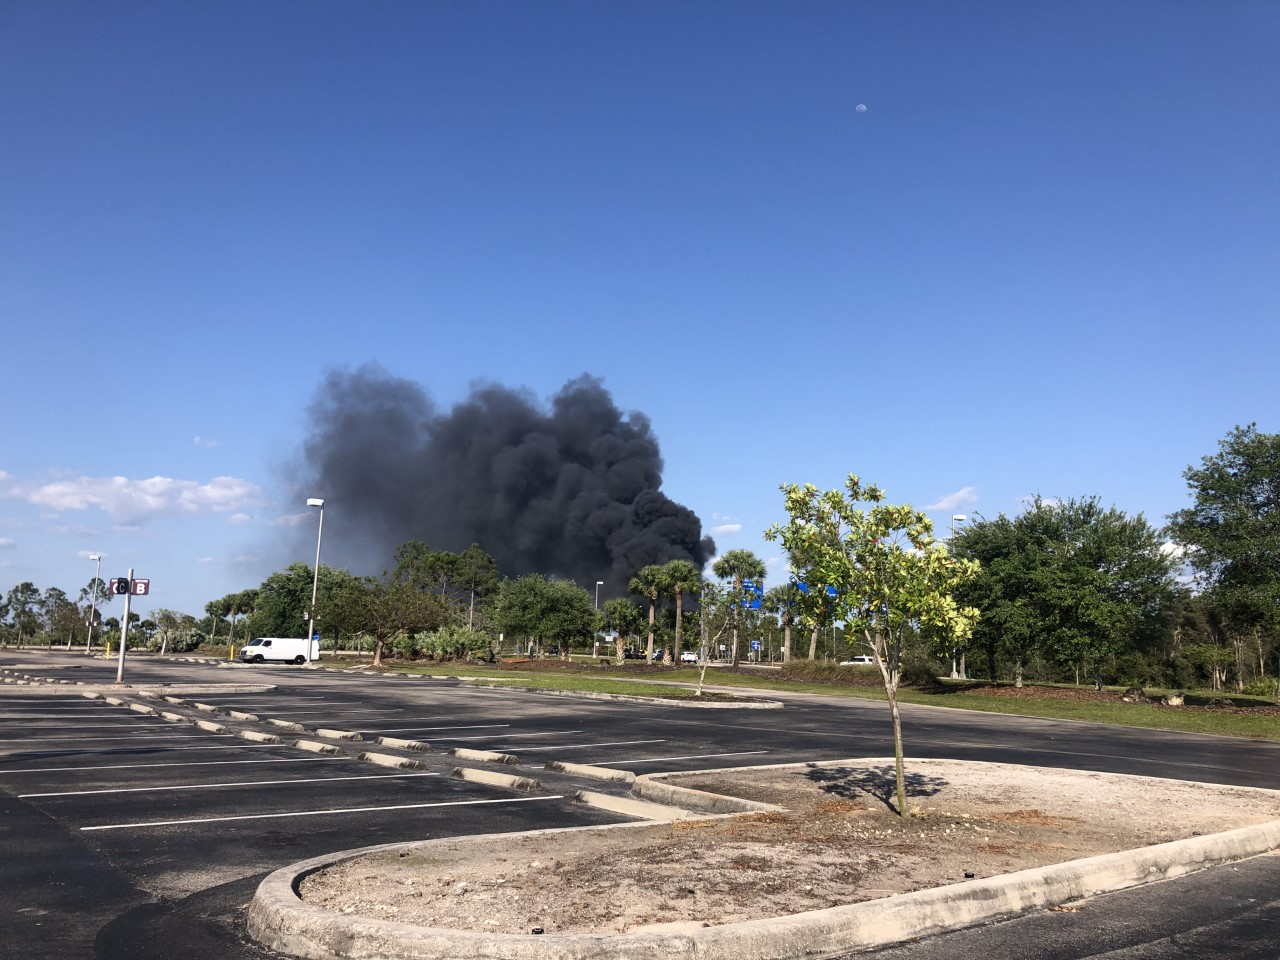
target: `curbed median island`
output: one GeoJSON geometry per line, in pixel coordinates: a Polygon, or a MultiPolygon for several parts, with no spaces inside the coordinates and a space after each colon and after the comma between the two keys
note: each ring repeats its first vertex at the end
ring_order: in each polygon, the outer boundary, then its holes
{"type": "Polygon", "coordinates": [[[639,778],[637,797],[687,807],[696,815],[677,821],[428,841],[352,851],[280,871],[265,880],[250,911],[250,929],[269,946],[306,957],[334,956],[342,942],[351,956],[556,957],[686,956],[735,958],[822,956],[918,936],[1179,874],[1280,846],[1280,792],[1155,779],[959,761],[910,761],[911,820],[902,821],[892,810],[892,761],[862,760],[750,768],[639,778]],[[698,813],[725,809],[724,795],[748,801],[754,812],[723,816],[698,813]]]}

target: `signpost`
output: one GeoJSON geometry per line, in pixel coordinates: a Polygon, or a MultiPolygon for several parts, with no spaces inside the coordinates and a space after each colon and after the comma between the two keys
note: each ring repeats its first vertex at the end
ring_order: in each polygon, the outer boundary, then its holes
{"type": "Polygon", "coordinates": [[[134,569],[130,568],[126,578],[113,578],[109,584],[109,592],[114,595],[123,595],[125,599],[124,611],[122,619],[116,683],[120,685],[123,681],[124,665],[126,653],[131,600],[132,596],[149,596],[149,579],[133,579],[134,569]]]}

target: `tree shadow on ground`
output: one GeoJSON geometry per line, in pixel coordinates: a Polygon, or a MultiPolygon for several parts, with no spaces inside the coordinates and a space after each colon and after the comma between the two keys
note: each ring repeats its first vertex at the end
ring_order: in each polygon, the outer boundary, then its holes
{"type": "MultiPolygon", "coordinates": [[[[805,775],[827,793],[847,799],[854,799],[862,795],[869,796],[882,803],[893,813],[901,815],[896,802],[896,776],[893,764],[870,767],[812,767],[805,775]]],[[[904,778],[908,800],[936,796],[949,782],[944,778],[906,771],[904,778]]]]}

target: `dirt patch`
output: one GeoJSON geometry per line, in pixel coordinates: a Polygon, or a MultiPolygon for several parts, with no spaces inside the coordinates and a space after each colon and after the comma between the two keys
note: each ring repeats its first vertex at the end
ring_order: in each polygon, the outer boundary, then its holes
{"type": "Polygon", "coordinates": [[[908,768],[913,819],[902,821],[892,810],[892,768],[885,765],[750,769],[680,776],[678,785],[782,806],[786,810],[661,824],[452,840],[345,861],[303,880],[302,899],[338,912],[444,928],[507,933],[611,933],[641,928],[705,926],[808,911],[1280,819],[1280,793],[1070,771],[953,761],[913,761],[908,768]]]}

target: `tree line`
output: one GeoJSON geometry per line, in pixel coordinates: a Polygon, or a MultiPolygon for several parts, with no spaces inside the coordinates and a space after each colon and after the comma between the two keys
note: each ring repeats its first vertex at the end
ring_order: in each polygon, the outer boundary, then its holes
{"type": "MultiPolygon", "coordinates": [[[[1035,496],[1017,516],[977,517],[943,541],[950,556],[974,564],[974,574],[954,586],[954,603],[978,612],[970,632],[947,640],[914,619],[904,622],[903,657],[926,672],[1021,682],[1032,680],[1272,691],[1280,668],[1280,435],[1261,434],[1253,424],[1233,429],[1215,453],[1183,471],[1193,503],[1169,516],[1163,529],[1092,497],[1057,499],[1035,496]]],[[[822,584],[796,546],[786,547],[792,575],[787,582],[764,592],[765,563],[751,551],[731,549],[711,562],[709,579],[687,560],[648,565],[633,573],[625,596],[604,598],[570,582],[534,573],[507,579],[480,544],[455,553],[412,540],[398,547],[381,577],[358,576],[341,569],[296,563],[267,577],[260,585],[208,601],[201,617],[164,609],[131,620],[132,642],[160,652],[239,644],[254,636],[321,635],[323,648],[359,648],[402,657],[494,657],[503,652],[587,652],[677,663],[683,650],[694,649],[736,665],[743,660],[838,660],[871,651],[873,643],[829,583],[822,584]],[[308,623],[315,577],[315,621],[308,623]]],[[[105,613],[106,584],[95,578],[73,599],[60,590],[20,582],[0,599],[0,640],[9,643],[84,643],[91,620],[96,638],[117,637],[120,623],[105,613]]]]}

